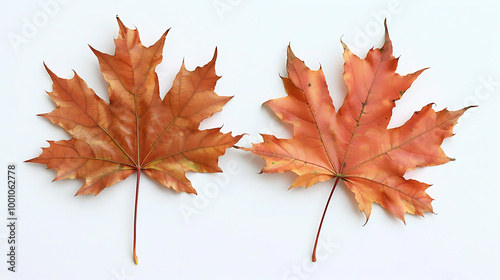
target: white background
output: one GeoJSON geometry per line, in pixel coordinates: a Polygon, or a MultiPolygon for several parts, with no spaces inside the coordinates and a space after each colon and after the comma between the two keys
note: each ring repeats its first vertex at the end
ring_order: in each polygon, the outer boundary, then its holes
{"type": "Polygon", "coordinates": [[[500,192],[498,181],[500,84],[500,1],[371,0],[367,1],[249,1],[245,0],[153,1],[4,1],[1,10],[0,38],[1,84],[0,119],[2,123],[0,178],[0,279],[295,279],[493,279],[500,274],[500,224],[497,205],[500,192]],[[235,95],[222,112],[201,124],[203,128],[221,126],[234,134],[249,133],[239,144],[244,145],[260,140],[259,133],[269,133],[288,138],[291,131],[260,105],[267,100],[285,95],[279,75],[285,75],[286,48],[289,42],[296,54],[312,68],[323,67],[336,108],[342,104],[346,91],[342,78],[343,68],[341,39],[363,58],[369,48],[383,43],[382,21],[386,16],[396,56],[401,56],[398,72],[404,74],[429,66],[398,103],[391,126],[401,125],[414,111],[431,102],[435,102],[435,109],[458,109],[471,104],[480,105],[465,116],[455,128],[456,135],[443,143],[444,150],[457,161],[445,165],[414,170],[406,176],[434,185],[429,190],[437,215],[428,214],[424,217],[407,216],[407,226],[375,204],[369,223],[363,227],[364,215],[358,211],[352,194],[342,185],[334,194],[321,235],[320,262],[310,263],[311,250],[322,211],[333,182],[320,183],[308,189],[287,190],[295,177],[291,174],[258,175],[264,161],[242,151],[231,149],[219,161],[224,174],[187,174],[200,196],[176,194],[144,176],[141,183],[138,223],[138,267],[132,261],[133,208],[135,175],[105,190],[97,196],[73,196],[83,182],[76,180],[51,181],[56,172],[22,161],[38,156],[49,140],[70,139],[66,132],[35,114],[53,111],[54,105],[44,91],[51,91],[51,82],[42,65],[43,60],[59,76],[70,78],[74,69],[103,98],[107,98],[106,84],[99,72],[99,66],[88,45],[107,53],[114,52],[113,38],[117,36],[116,14],[129,27],[138,27],[144,45],[151,45],[169,28],[162,64],[157,68],[162,94],[167,93],[184,57],[188,70],[209,62],[217,45],[219,54],[215,70],[222,78],[215,89],[219,95],[235,95]],[[6,167],[12,162],[18,165],[18,255],[16,273],[8,272],[6,261],[8,231],[6,227],[7,202],[6,167]]]}

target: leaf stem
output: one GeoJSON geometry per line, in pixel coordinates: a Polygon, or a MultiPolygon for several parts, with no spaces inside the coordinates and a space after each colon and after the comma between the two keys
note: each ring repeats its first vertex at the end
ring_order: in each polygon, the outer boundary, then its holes
{"type": "Polygon", "coordinates": [[[138,263],[138,259],[136,253],[136,233],[137,215],[138,197],[139,189],[139,185],[140,179],[141,169],[138,168],[137,175],[136,192],[135,201],[134,220],[134,229],[133,248],[133,255],[134,261],[137,266],[138,263]]]}
{"type": "Polygon", "coordinates": [[[312,261],[315,262],[316,262],[316,251],[320,233],[325,216],[331,199],[335,189],[337,185],[340,178],[341,177],[337,177],[330,194],[325,207],[320,223],[316,237],[312,255],[312,261]]]}

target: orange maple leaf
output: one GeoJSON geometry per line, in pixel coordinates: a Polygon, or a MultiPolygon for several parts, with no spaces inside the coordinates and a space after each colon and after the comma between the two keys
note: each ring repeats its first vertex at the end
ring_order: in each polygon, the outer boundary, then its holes
{"type": "Polygon", "coordinates": [[[299,175],[290,188],[304,186],[308,187],[316,183],[336,178],[321,220],[313,252],[314,262],[317,242],[328,204],[338,183],[341,179],[354,194],[360,210],[365,213],[368,221],[374,201],[389,210],[404,222],[404,213],[421,215],[425,212],[433,212],[431,204],[432,199],[425,191],[431,185],[403,177],[406,171],[419,167],[443,164],[453,159],[446,156],[440,146],[444,138],[454,135],[452,130],[458,119],[469,107],[456,111],[443,110],[436,113],[432,108],[432,104],[427,105],[417,112],[401,127],[387,129],[395,105],[412,83],[425,69],[403,76],[395,73],[398,61],[392,54],[393,48],[386,28],[385,43],[381,49],[371,49],[364,60],[354,55],[344,43],[344,79],[348,89],[344,103],[337,113],[330,96],[322,69],[313,72],[299,59],[293,53],[289,45],[287,53],[287,68],[288,78],[282,78],[288,96],[265,102],[282,121],[293,124],[293,139],[279,139],[272,135],[262,135],[264,142],[255,144],[250,148],[241,148],[262,157],[266,164],[261,172],[268,173],[279,173],[291,171],[299,175]]]}
{"type": "Polygon", "coordinates": [[[183,64],[173,83],[173,86],[164,99],[160,99],[158,78],[154,68],[161,62],[164,42],[168,31],[152,46],[146,47],[142,45],[137,31],[125,27],[118,17],[119,35],[115,42],[116,47],[114,55],[104,54],[92,48],[99,61],[101,71],[105,79],[109,84],[109,104],[97,96],[76,73],[72,79],[61,79],[46,67],[53,82],[53,91],[48,93],[57,105],[55,110],[41,116],[62,127],[73,136],[71,140],[49,141],[51,147],[43,148],[42,155],[27,161],[46,164],[48,168],[57,170],[57,174],[54,180],[82,178],[85,182],[75,195],[91,194],[98,195],[103,189],[121,181],[137,171],[136,197],[135,204],[133,256],[137,265],[136,246],[136,220],[140,173],[145,173],[165,186],[178,192],[197,193],[184,174],[189,171],[214,173],[223,171],[218,167],[218,158],[225,153],[226,149],[232,147],[242,136],[233,137],[230,133],[221,133],[219,128],[203,130],[198,129],[201,122],[220,110],[233,97],[220,97],[214,91],[215,84],[220,77],[215,74],[216,51],[212,60],[203,67],[198,67],[193,71],[188,71],[183,64]]]}

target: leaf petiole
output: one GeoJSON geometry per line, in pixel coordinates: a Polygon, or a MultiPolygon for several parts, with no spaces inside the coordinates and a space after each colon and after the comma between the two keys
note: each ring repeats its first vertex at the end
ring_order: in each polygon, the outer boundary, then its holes
{"type": "Polygon", "coordinates": [[[138,168],[137,173],[136,192],[135,201],[134,220],[134,229],[133,248],[133,255],[134,261],[136,265],[138,264],[138,260],[136,252],[136,233],[137,215],[138,197],[139,189],[139,185],[140,179],[141,169],[138,168]]]}
{"type": "Polygon", "coordinates": [[[339,176],[337,176],[337,177],[334,184],[328,199],[326,204],[325,207],[320,223],[316,237],[312,255],[312,261],[315,262],[316,262],[316,251],[320,233],[325,216],[331,199],[338,182],[341,177],[339,176]]]}

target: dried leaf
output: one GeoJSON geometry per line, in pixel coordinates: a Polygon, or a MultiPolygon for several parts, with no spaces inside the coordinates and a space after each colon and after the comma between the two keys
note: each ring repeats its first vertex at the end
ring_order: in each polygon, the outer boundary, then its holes
{"type": "MultiPolygon", "coordinates": [[[[27,161],[44,164],[49,168],[58,171],[55,180],[80,178],[85,180],[84,185],[78,190],[77,195],[90,194],[98,195],[103,189],[121,181],[137,171],[136,200],[136,213],[140,174],[143,172],[167,187],[179,192],[197,193],[184,174],[189,171],[214,173],[223,171],[218,167],[218,158],[225,153],[226,149],[232,147],[242,136],[233,137],[230,133],[221,133],[219,128],[203,130],[198,129],[201,122],[220,110],[232,97],[218,96],[214,91],[215,84],[220,77],[215,74],[215,63],[217,52],[209,63],[192,71],[187,70],[183,64],[174,81],[173,86],[164,99],[160,99],[158,79],[155,68],[162,60],[163,45],[168,31],[152,46],[146,47],[142,45],[137,31],[125,27],[119,19],[119,37],[115,41],[116,48],[114,55],[102,53],[92,48],[99,61],[101,71],[105,79],[109,84],[109,104],[96,95],[76,73],[72,79],[59,78],[53,72],[46,68],[53,82],[53,91],[48,93],[57,105],[55,110],[41,116],[62,127],[72,135],[71,140],[49,141],[51,147],[43,148],[42,155],[27,161]]],[[[135,250],[135,222],[134,225],[134,259],[137,264],[135,250]]]]}
{"type": "MultiPolygon", "coordinates": [[[[456,111],[442,110],[436,113],[432,108],[432,104],[427,105],[417,112],[403,126],[387,129],[395,105],[412,83],[425,69],[403,76],[396,73],[398,59],[392,55],[393,47],[386,28],[385,44],[379,49],[371,49],[364,59],[357,57],[344,45],[344,78],[348,91],[343,104],[337,113],[330,96],[322,69],[315,71],[311,70],[288,48],[287,70],[288,78],[282,78],[288,96],[265,102],[282,121],[293,124],[293,139],[279,139],[272,135],[262,135],[264,142],[255,144],[250,148],[241,148],[262,157],[266,164],[261,172],[268,173],[279,173],[291,171],[299,176],[293,183],[291,187],[311,186],[318,182],[336,179],[324,213],[339,179],[353,192],[358,203],[360,211],[365,212],[368,221],[374,201],[389,210],[404,222],[404,213],[421,215],[425,212],[433,212],[431,204],[432,199],[425,191],[431,185],[411,179],[405,179],[404,175],[406,171],[419,167],[444,164],[452,159],[445,155],[440,146],[444,139],[453,135],[452,130],[458,119],[469,107],[456,111]]],[[[315,261],[316,244],[313,253],[313,261],[315,261]]]]}

